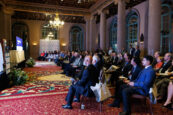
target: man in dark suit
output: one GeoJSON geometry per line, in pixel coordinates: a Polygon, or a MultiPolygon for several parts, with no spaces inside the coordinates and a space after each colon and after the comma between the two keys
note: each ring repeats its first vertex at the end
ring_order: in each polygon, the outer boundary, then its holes
{"type": "Polygon", "coordinates": [[[160,56],[160,52],[158,51],[157,50],[154,54],[154,57],[152,65],[153,69],[154,67],[157,63],[158,56],[159,58],[160,56]]]}
{"type": "Polygon", "coordinates": [[[159,73],[164,73],[167,69],[168,71],[168,69],[171,65],[171,59],[172,57],[171,53],[166,53],[164,57],[164,63],[160,69],[159,68],[159,73]]]}
{"type": "Polygon", "coordinates": [[[112,51],[111,55],[108,59],[106,63],[105,61],[105,66],[107,69],[112,65],[116,65],[117,67],[118,62],[118,58],[116,52],[114,51],[112,51]]]}
{"type": "Polygon", "coordinates": [[[118,75],[123,75],[124,77],[128,77],[128,74],[130,70],[131,70],[133,66],[131,64],[131,58],[130,54],[126,53],[124,55],[124,59],[125,61],[123,67],[122,67],[120,72],[119,70],[120,74],[118,75]]]}
{"type": "Polygon", "coordinates": [[[145,68],[140,72],[137,78],[133,81],[128,83],[121,86],[119,92],[117,93],[116,100],[112,103],[114,103],[114,107],[120,107],[120,102],[122,99],[123,103],[123,112],[120,112],[120,115],[130,115],[131,111],[129,103],[129,99],[132,94],[138,94],[146,96],[150,93],[149,92],[150,87],[152,87],[154,79],[155,79],[155,72],[152,67],[151,65],[153,60],[153,57],[151,56],[145,56],[143,59],[142,63],[145,68]]]}
{"type": "Polygon", "coordinates": [[[115,51],[113,51],[112,54],[111,58],[111,62],[109,62],[113,65],[117,65],[118,59],[117,55],[115,51]]]}
{"type": "Polygon", "coordinates": [[[98,81],[99,73],[96,68],[92,63],[92,57],[90,56],[86,56],[84,61],[84,65],[87,67],[83,72],[83,74],[81,80],[77,81],[75,84],[70,86],[68,93],[66,97],[67,104],[66,105],[62,105],[62,108],[67,109],[72,109],[72,105],[73,99],[75,95],[76,98],[74,100],[75,102],[79,102],[80,100],[80,95],[88,96],[93,95],[93,93],[91,89],[90,90],[90,86],[95,86],[95,85],[98,81]]]}
{"type": "Polygon", "coordinates": [[[132,45],[130,45],[130,50],[129,54],[131,55],[131,58],[134,56],[135,48],[134,49],[132,45]]]}
{"type": "MultiPolygon", "coordinates": [[[[131,63],[133,66],[132,70],[131,71],[128,76],[128,80],[124,80],[123,78],[123,80],[121,79],[117,81],[115,91],[115,96],[118,96],[116,94],[119,90],[120,86],[130,81],[134,81],[137,77],[139,73],[140,73],[142,69],[140,65],[141,62],[139,58],[135,57],[133,57],[131,61],[131,63]]],[[[114,103],[110,104],[107,106],[114,107],[114,103]]]]}
{"type": "Polygon", "coordinates": [[[130,62],[131,61],[130,54],[126,53],[125,52],[124,57],[125,61],[122,67],[121,67],[114,72],[113,72],[109,81],[111,82],[111,85],[114,85],[114,81],[115,82],[118,80],[120,75],[125,76],[123,77],[128,77],[129,70],[130,71],[132,68],[132,66],[130,62]]]}
{"type": "Polygon", "coordinates": [[[134,56],[136,57],[140,57],[140,50],[138,44],[135,49],[134,56]]]}
{"type": "Polygon", "coordinates": [[[133,67],[128,77],[128,78],[130,81],[134,81],[135,80],[142,69],[140,63],[141,65],[141,61],[140,58],[136,57],[133,57],[131,61],[131,63],[133,66],[133,67]]]}
{"type": "Polygon", "coordinates": [[[172,56],[171,53],[166,53],[164,57],[164,63],[161,68],[157,71],[159,73],[156,73],[157,77],[154,83],[154,85],[155,85],[157,89],[156,88],[157,92],[157,95],[156,95],[158,102],[161,101],[162,101],[163,97],[162,98],[163,91],[164,93],[162,86],[166,85],[167,87],[167,82],[163,82],[165,81],[164,77],[165,79],[165,75],[163,78],[161,74],[160,76],[160,73],[165,73],[167,70],[168,72],[168,70],[171,66],[171,60],[172,56]]]}

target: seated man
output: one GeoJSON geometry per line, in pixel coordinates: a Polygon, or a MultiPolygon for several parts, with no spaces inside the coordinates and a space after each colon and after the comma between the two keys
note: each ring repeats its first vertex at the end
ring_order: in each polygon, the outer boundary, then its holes
{"type": "Polygon", "coordinates": [[[172,60],[172,64],[165,73],[165,75],[162,75],[162,79],[159,79],[161,80],[156,83],[158,84],[153,84],[157,86],[154,88],[158,88],[154,90],[157,90],[157,96],[156,94],[157,98],[156,96],[158,102],[163,102],[161,101],[166,100],[167,92],[168,91],[164,89],[167,89],[167,87],[169,83],[170,79],[173,75],[173,58],[172,60]]]}
{"type": "Polygon", "coordinates": [[[171,53],[166,53],[164,57],[164,64],[162,64],[162,67],[157,71],[155,72],[157,72],[156,75],[157,75],[156,79],[154,83],[154,85],[156,89],[153,90],[157,90],[157,95],[156,93],[157,100],[161,100],[163,98],[159,95],[163,94],[160,92],[162,92],[161,89],[162,86],[161,86],[163,82],[164,80],[165,82],[165,76],[162,74],[165,73],[167,70],[168,72],[168,70],[171,66],[171,60],[172,56],[171,53]]]}
{"type": "Polygon", "coordinates": [[[129,115],[131,113],[130,109],[129,100],[129,96],[130,98],[132,94],[138,94],[146,96],[149,94],[149,90],[150,88],[153,84],[153,82],[155,78],[155,72],[152,67],[151,65],[153,60],[153,57],[151,56],[145,56],[143,59],[142,63],[145,68],[141,71],[136,79],[132,82],[130,82],[121,86],[118,92],[115,97],[116,98],[114,102],[113,101],[114,107],[120,107],[120,101],[123,101],[123,112],[120,113],[120,115],[129,115]]]}
{"type": "Polygon", "coordinates": [[[111,77],[110,80],[112,86],[114,83],[115,82],[119,79],[119,75],[120,77],[121,75],[125,77],[129,77],[128,76],[129,71],[132,69],[132,66],[130,62],[131,61],[130,56],[128,53],[125,53],[124,56],[125,61],[122,67],[121,67],[114,72],[113,72],[111,77]]]}
{"type": "Polygon", "coordinates": [[[82,66],[83,61],[82,57],[80,57],[79,53],[76,52],[75,55],[76,58],[74,62],[70,64],[66,64],[64,67],[64,71],[63,74],[64,72],[67,76],[72,75],[74,78],[76,69],[82,66]]]}
{"type": "Polygon", "coordinates": [[[112,65],[117,65],[118,59],[117,55],[115,51],[112,51],[111,56],[110,56],[108,60],[107,58],[107,63],[105,60],[105,65],[107,69],[112,65]]]}
{"type": "Polygon", "coordinates": [[[166,70],[167,72],[167,70],[171,65],[171,60],[172,56],[171,53],[166,53],[164,57],[164,62],[161,67],[157,72],[162,73],[164,73],[166,70]]]}
{"type": "Polygon", "coordinates": [[[82,78],[69,88],[69,91],[66,97],[67,104],[66,105],[62,105],[62,108],[67,109],[72,109],[72,102],[75,95],[76,98],[74,100],[75,102],[79,102],[80,98],[80,95],[88,96],[89,95],[93,95],[93,93],[91,89],[90,90],[90,86],[95,86],[95,85],[98,81],[98,79],[99,73],[94,65],[96,64],[92,64],[92,57],[90,56],[86,56],[84,60],[85,65],[86,67],[84,71],[83,72],[82,78]]]}
{"type": "MultiPolygon", "coordinates": [[[[131,63],[133,66],[133,67],[130,73],[129,74],[128,78],[127,79],[129,80],[123,79],[124,80],[121,79],[117,81],[115,89],[115,96],[118,91],[121,85],[122,85],[131,81],[134,81],[137,77],[139,73],[140,73],[142,69],[140,65],[141,61],[140,62],[140,58],[136,57],[133,57],[131,61],[131,63]]],[[[114,102],[113,104],[109,104],[110,107],[114,107],[114,102]]]]}
{"type": "MultiPolygon", "coordinates": [[[[160,57],[160,53],[161,52],[157,51],[154,53],[153,64],[152,62],[152,67],[156,67],[155,66],[157,63],[157,58],[160,57]]],[[[163,60],[162,59],[162,61],[163,61],[163,60]]]]}

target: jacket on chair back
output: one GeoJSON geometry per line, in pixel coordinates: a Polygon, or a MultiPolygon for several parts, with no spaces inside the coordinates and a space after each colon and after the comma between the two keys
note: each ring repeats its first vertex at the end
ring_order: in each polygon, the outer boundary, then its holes
{"type": "Polygon", "coordinates": [[[88,96],[93,95],[93,93],[91,89],[90,90],[90,86],[95,86],[95,84],[99,82],[98,78],[99,76],[99,72],[96,68],[96,67],[91,64],[83,71],[83,72],[81,80],[80,80],[75,84],[79,86],[78,89],[79,92],[80,90],[80,94],[85,95],[83,96],[88,96]]]}

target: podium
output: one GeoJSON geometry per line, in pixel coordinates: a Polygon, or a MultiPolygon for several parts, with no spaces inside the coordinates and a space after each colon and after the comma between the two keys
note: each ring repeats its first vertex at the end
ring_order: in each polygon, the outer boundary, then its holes
{"type": "Polygon", "coordinates": [[[20,63],[25,60],[24,50],[19,51],[15,50],[10,50],[10,63],[14,66],[20,63]]]}

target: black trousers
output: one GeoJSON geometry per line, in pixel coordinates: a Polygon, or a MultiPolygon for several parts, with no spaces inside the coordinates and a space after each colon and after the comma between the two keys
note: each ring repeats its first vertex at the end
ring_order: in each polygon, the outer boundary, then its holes
{"type": "Polygon", "coordinates": [[[133,94],[141,94],[139,92],[139,88],[130,86],[131,85],[124,84],[120,86],[120,88],[116,94],[115,97],[114,103],[116,104],[120,104],[121,100],[123,103],[123,111],[131,113],[130,99],[133,94]]]}
{"type": "Polygon", "coordinates": [[[78,87],[80,86],[77,85],[71,85],[69,89],[68,93],[66,97],[66,100],[68,105],[72,105],[73,100],[74,96],[78,99],[80,99],[80,96],[81,92],[80,92],[78,87]]]}

